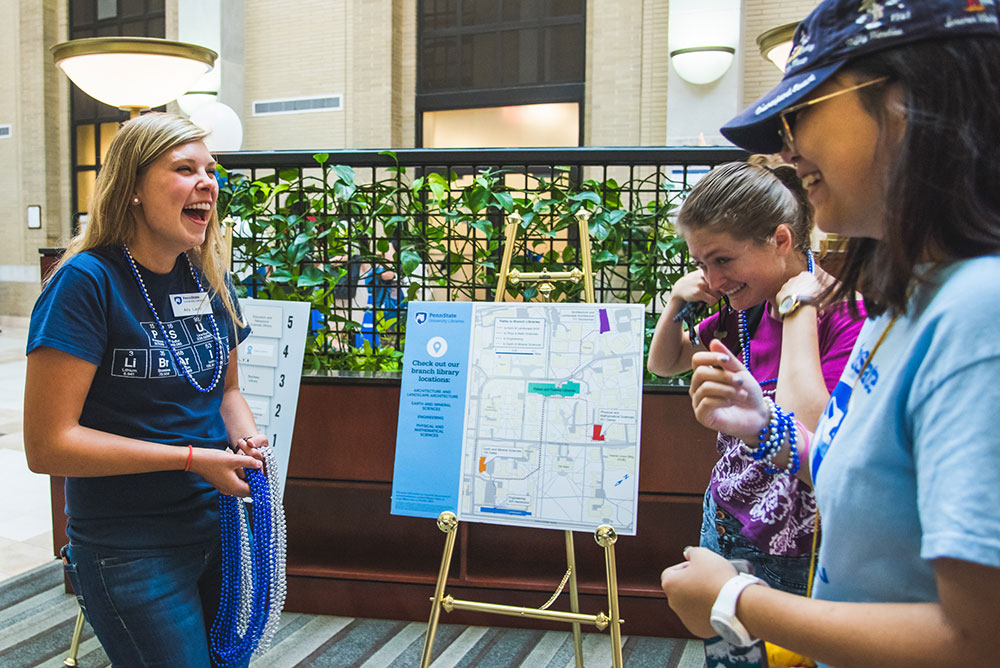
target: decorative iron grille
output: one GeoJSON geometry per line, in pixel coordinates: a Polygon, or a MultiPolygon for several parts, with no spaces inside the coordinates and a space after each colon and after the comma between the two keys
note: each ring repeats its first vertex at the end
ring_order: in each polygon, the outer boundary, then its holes
{"type": "MultiPolygon", "coordinates": [[[[406,303],[413,300],[493,300],[503,246],[503,223],[514,212],[523,220],[512,266],[522,271],[562,271],[579,266],[576,215],[588,215],[592,241],[596,300],[646,303],[651,332],[662,295],[686,269],[686,246],[673,232],[672,219],[683,196],[699,176],[718,163],[746,158],[744,151],[724,148],[580,148],[548,149],[411,149],[395,151],[271,152],[221,153],[220,214],[232,224],[234,277],[248,296],[309,301],[313,309],[312,330],[307,345],[307,368],[345,368],[344,358],[384,358],[370,369],[391,369],[403,347],[406,303]]],[[[578,300],[582,285],[557,285],[552,300],[578,300]]],[[[507,299],[536,299],[536,287],[511,288],[507,299]]]]}

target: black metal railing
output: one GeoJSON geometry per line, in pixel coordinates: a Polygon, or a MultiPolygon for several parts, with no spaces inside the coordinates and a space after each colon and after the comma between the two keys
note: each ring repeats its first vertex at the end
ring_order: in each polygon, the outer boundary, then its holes
{"type": "MultiPolygon", "coordinates": [[[[516,248],[514,267],[529,271],[544,267],[554,271],[579,265],[578,242],[573,215],[582,208],[589,212],[595,259],[595,290],[598,301],[643,302],[656,315],[655,293],[666,284],[663,278],[683,272],[686,256],[670,246],[672,217],[681,198],[700,175],[718,163],[745,159],[746,152],[729,148],[582,147],[547,149],[438,149],[236,152],[217,155],[228,176],[220,201],[220,212],[235,218],[233,251],[237,277],[250,295],[311,300],[314,312],[311,346],[314,367],[325,366],[319,359],[346,354],[359,347],[401,349],[407,300],[492,300],[502,245],[502,222],[512,210],[529,219],[516,248]]],[[[558,287],[554,298],[575,299],[579,287],[558,287]]],[[[531,299],[534,288],[528,287],[522,297],[531,299]]]]}

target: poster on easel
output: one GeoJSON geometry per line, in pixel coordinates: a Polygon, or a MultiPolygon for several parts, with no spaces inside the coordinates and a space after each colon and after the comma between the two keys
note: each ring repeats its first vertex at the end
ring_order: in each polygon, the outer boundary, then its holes
{"type": "Polygon", "coordinates": [[[254,416],[258,429],[267,436],[279,468],[282,496],[286,479],[305,348],[305,339],[310,313],[310,303],[245,298],[240,300],[240,307],[252,333],[238,346],[239,374],[239,387],[254,416]]]}
{"type": "Polygon", "coordinates": [[[642,305],[622,304],[474,303],[410,302],[394,469],[392,514],[433,518],[446,510],[456,513],[458,520],[589,532],[602,524],[612,525],[620,535],[635,535],[636,529],[643,365],[644,313],[642,305]]]}

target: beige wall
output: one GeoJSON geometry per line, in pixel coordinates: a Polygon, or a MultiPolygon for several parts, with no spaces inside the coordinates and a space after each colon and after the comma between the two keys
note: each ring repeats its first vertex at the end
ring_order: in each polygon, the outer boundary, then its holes
{"type": "Polygon", "coordinates": [[[415,101],[417,73],[417,54],[416,41],[417,23],[416,0],[393,0],[392,67],[393,79],[396,83],[392,91],[392,121],[393,133],[391,146],[400,148],[416,146],[416,130],[415,101]]]}
{"type": "MultiPolygon", "coordinates": [[[[21,160],[20,144],[22,135],[18,115],[22,95],[20,87],[19,75],[20,61],[19,0],[0,0],[0,12],[14,20],[0,22],[0,80],[14,84],[7,87],[7,94],[0,96],[0,123],[12,126],[12,137],[0,140],[0,223],[4,237],[19,242],[24,242],[20,222],[21,198],[20,168],[21,160]]],[[[23,243],[0,244],[0,266],[22,261],[23,243]]]]}
{"type": "Polygon", "coordinates": [[[287,4],[264,0],[248,0],[245,6],[245,67],[243,120],[245,149],[379,148],[413,146],[413,101],[415,78],[415,56],[416,0],[306,0],[296,3],[292,12],[287,4]],[[343,110],[260,117],[252,116],[252,103],[256,100],[313,96],[339,93],[343,98],[343,110]]]}
{"type": "Polygon", "coordinates": [[[61,245],[70,230],[69,196],[68,87],[65,78],[53,65],[48,48],[66,37],[66,3],[61,0],[0,0],[0,13],[7,18],[0,26],[0,81],[4,82],[5,94],[0,97],[0,123],[12,125],[12,138],[0,140],[0,231],[3,241],[0,245],[0,315],[27,315],[38,293],[39,248],[61,245]],[[26,207],[39,204],[42,214],[42,229],[26,229],[26,207]]]}
{"type": "MultiPolygon", "coordinates": [[[[585,145],[663,145],[666,140],[667,86],[669,68],[668,29],[669,2],[658,0],[591,0],[587,5],[587,51],[586,56],[585,145]]],[[[762,57],[756,43],[756,37],[766,30],[804,18],[817,4],[819,0],[743,0],[742,60],[743,81],[740,107],[745,106],[780,82],[781,72],[762,57]]]]}
{"type": "Polygon", "coordinates": [[[586,84],[584,119],[584,144],[593,146],[618,145],[662,145],[665,140],[665,125],[668,63],[666,46],[667,24],[667,4],[661,0],[593,0],[587,3],[586,84]]]}

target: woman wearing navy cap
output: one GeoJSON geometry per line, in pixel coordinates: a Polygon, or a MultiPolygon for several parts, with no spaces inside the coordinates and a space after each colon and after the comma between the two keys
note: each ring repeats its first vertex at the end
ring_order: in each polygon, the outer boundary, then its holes
{"type": "Polygon", "coordinates": [[[835,298],[862,292],[870,316],[814,435],[765,398],[738,358],[717,341],[693,358],[692,398],[697,418],[708,427],[736,436],[774,470],[792,472],[815,485],[824,537],[817,561],[812,600],[767,588],[750,575],[739,575],[726,560],[702,548],[687,549],[684,562],[665,569],[660,580],[671,606],[693,632],[704,637],[719,634],[740,645],[762,638],[836,666],[906,666],[993,665],[1000,622],[994,608],[1000,597],[1000,433],[992,416],[1000,398],[1000,340],[990,334],[1000,322],[1000,33],[996,1],[932,0],[867,3],[827,0],[800,25],[783,82],[721,130],[732,142],[756,152],[781,150],[806,185],[819,228],[852,237],[835,298]]]}

